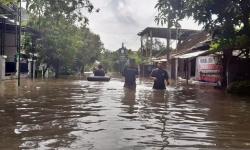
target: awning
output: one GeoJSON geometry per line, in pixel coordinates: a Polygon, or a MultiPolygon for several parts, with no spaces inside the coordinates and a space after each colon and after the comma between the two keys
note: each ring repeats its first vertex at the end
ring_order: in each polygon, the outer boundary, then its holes
{"type": "Polygon", "coordinates": [[[208,50],[204,50],[206,51],[200,51],[194,52],[183,54],[181,54],[173,57],[176,58],[182,59],[193,58],[199,56],[208,52],[208,50]]]}
{"type": "Polygon", "coordinates": [[[174,39],[175,39],[175,41],[178,36],[178,40],[184,40],[190,35],[195,33],[199,33],[202,31],[198,30],[181,29],[174,29],[173,27],[173,29],[154,27],[148,27],[146,28],[142,31],[139,33],[137,34],[140,36],[145,36],[145,35],[149,36],[151,35],[152,37],[159,38],[165,38],[163,39],[169,38],[174,39]],[[177,34],[177,30],[180,35],[175,35],[177,34]],[[171,37],[169,37],[169,33],[171,33],[171,37]]]}
{"type": "Polygon", "coordinates": [[[153,62],[167,62],[167,59],[154,59],[153,62]]]}

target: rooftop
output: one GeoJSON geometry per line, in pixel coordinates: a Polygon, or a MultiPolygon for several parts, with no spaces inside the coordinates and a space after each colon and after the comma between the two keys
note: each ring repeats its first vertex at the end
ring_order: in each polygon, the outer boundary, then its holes
{"type": "Polygon", "coordinates": [[[152,33],[152,37],[161,38],[169,38],[175,40],[184,40],[191,34],[203,32],[199,30],[180,29],[170,29],[171,35],[171,37],[168,37],[169,33],[169,29],[165,28],[152,27],[148,27],[146,28],[142,31],[138,33],[139,36],[143,36],[148,35],[149,37],[152,33]]]}
{"type": "Polygon", "coordinates": [[[187,40],[183,40],[183,42],[177,45],[177,51],[185,51],[189,49],[194,49],[202,46],[207,45],[207,43],[211,41],[212,37],[211,36],[208,32],[202,31],[203,32],[195,33],[194,33],[190,35],[185,39],[187,40]]]}
{"type": "Polygon", "coordinates": [[[15,20],[16,20],[17,9],[19,9],[15,6],[13,5],[6,7],[8,6],[2,5],[0,3],[0,18],[4,18],[7,19],[7,23],[12,23],[13,25],[14,21],[15,20]]]}

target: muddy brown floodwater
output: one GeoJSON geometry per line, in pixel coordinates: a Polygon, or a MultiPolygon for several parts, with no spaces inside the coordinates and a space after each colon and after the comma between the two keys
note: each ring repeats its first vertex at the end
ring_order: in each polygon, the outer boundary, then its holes
{"type": "Polygon", "coordinates": [[[250,149],[250,98],[231,96],[210,87],[198,86],[183,86],[181,85],[168,87],[167,91],[152,91],[152,82],[145,80],[138,80],[138,85],[136,91],[123,89],[123,83],[121,78],[115,78],[108,82],[89,82],[82,80],[54,80],[22,81],[22,87],[16,88],[16,81],[0,81],[0,150],[33,149],[45,150],[43,149],[104,150],[149,150],[153,149],[180,150],[186,149],[190,150],[207,149],[250,149]]]}

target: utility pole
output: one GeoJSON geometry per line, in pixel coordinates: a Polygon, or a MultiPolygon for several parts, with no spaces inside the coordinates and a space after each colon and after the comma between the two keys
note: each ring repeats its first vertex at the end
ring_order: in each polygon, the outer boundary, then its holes
{"type": "Polygon", "coordinates": [[[153,38],[152,31],[150,31],[150,59],[152,59],[152,55],[153,45],[153,38]]]}
{"type": "Polygon", "coordinates": [[[170,58],[170,47],[171,33],[171,27],[170,16],[168,16],[168,24],[167,28],[168,30],[167,43],[167,60],[171,59],[170,58]]]}
{"type": "MultiPolygon", "coordinates": [[[[17,37],[18,35],[17,46],[18,60],[17,64],[18,62],[18,86],[20,86],[20,72],[21,66],[20,68],[20,63],[21,51],[20,53],[21,49],[21,0],[19,2],[19,10],[17,7],[17,18],[19,23],[19,30],[16,32],[18,32],[17,37]]],[[[16,24],[16,29],[18,25],[18,24],[16,24]]]]}
{"type": "MultiPolygon", "coordinates": [[[[171,80],[172,76],[170,75],[172,75],[172,71],[171,67],[172,69],[170,58],[170,51],[171,53],[170,48],[170,46],[171,42],[170,44],[171,40],[171,24],[172,26],[170,18],[170,14],[168,14],[167,19],[167,27],[168,31],[167,42],[167,64],[168,64],[166,68],[169,73],[169,77],[171,80]]],[[[170,7],[168,4],[168,8],[170,11],[170,7]]]]}

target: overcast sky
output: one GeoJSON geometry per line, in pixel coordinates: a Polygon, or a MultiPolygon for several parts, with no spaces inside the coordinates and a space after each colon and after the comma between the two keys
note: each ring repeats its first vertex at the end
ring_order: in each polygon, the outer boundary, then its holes
{"type": "MultiPolygon", "coordinates": [[[[101,39],[104,44],[105,48],[111,50],[116,50],[121,47],[122,42],[124,42],[126,47],[133,50],[138,50],[140,46],[140,37],[136,34],[141,31],[147,27],[154,27],[158,25],[154,22],[154,18],[157,13],[154,7],[157,1],[158,0],[91,0],[96,8],[100,8],[102,10],[98,13],[93,13],[89,15],[89,28],[95,33],[100,35],[101,39]]],[[[190,20],[182,22],[182,28],[189,29],[200,29],[197,24],[190,20]]]]}

